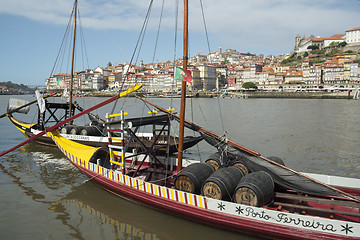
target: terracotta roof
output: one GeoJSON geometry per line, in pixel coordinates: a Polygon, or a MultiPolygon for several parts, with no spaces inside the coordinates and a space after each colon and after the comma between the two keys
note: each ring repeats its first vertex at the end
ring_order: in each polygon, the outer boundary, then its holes
{"type": "Polygon", "coordinates": [[[358,27],[345,31],[348,32],[353,31],[360,30],[360,27],[358,27]]]}
{"type": "Polygon", "coordinates": [[[62,76],[61,75],[67,76],[71,76],[71,74],[67,73],[57,73],[59,74],[54,74],[54,76],[60,76],[58,75],[62,76]]]}
{"type": "Polygon", "coordinates": [[[312,38],[313,41],[317,41],[332,40],[341,40],[344,35],[345,34],[334,34],[333,36],[329,37],[320,37],[312,38]]]}
{"type": "Polygon", "coordinates": [[[334,35],[329,38],[331,39],[340,39],[346,35],[344,34],[334,34],[334,35]]]}

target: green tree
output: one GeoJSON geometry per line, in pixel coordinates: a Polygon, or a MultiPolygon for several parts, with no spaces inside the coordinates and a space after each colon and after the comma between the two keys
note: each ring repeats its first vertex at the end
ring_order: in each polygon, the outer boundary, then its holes
{"type": "Polygon", "coordinates": [[[253,88],[257,88],[255,83],[251,82],[246,82],[241,86],[246,89],[253,88]]]}
{"type": "Polygon", "coordinates": [[[307,49],[316,50],[320,49],[319,48],[319,46],[315,44],[313,45],[311,45],[307,47],[307,49]]]}
{"type": "Polygon", "coordinates": [[[340,43],[337,45],[340,47],[345,47],[347,44],[345,41],[340,43]]]}

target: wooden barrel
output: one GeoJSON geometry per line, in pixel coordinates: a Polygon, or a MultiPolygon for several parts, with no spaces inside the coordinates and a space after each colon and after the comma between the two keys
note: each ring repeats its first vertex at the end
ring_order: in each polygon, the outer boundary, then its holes
{"type": "Polygon", "coordinates": [[[89,136],[100,136],[102,134],[101,129],[97,128],[99,127],[93,126],[86,126],[82,128],[80,132],[80,135],[89,136]]]}
{"type": "Polygon", "coordinates": [[[246,174],[239,168],[233,166],[229,166],[231,167],[221,168],[216,171],[207,178],[202,187],[202,195],[212,198],[220,200],[221,199],[226,199],[226,200],[230,199],[233,194],[236,187],[239,182],[246,174]]]}
{"type": "Polygon", "coordinates": [[[73,135],[79,135],[82,128],[83,127],[77,126],[71,126],[70,131],[69,133],[73,135]]]}
{"type": "Polygon", "coordinates": [[[176,189],[179,190],[192,193],[199,193],[201,189],[201,187],[203,183],[214,171],[214,169],[212,165],[208,163],[195,163],[188,166],[181,171],[178,175],[176,179],[174,184],[176,189]]]}
{"type": "Polygon", "coordinates": [[[250,173],[249,172],[248,168],[246,167],[245,162],[241,159],[235,159],[231,161],[231,166],[234,166],[239,168],[246,174],[250,173]]]}
{"type": "Polygon", "coordinates": [[[220,153],[218,152],[217,152],[213,153],[213,154],[209,156],[207,160],[204,161],[207,163],[209,163],[214,167],[215,171],[219,169],[222,164],[222,157],[220,153]]]}
{"type": "Polygon", "coordinates": [[[263,171],[257,171],[259,172],[254,172],[247,175],[243,178],[237,186],[235,191],[234,198],[234,202],[247,205],[254,206],[262,206],[267,203],[272,199],[274,191],[274,183],[272,177],[267,173],[263,171]]]}
{"type": "Polygon", "coordinates": [[[71,126],[65,126],[61,128],[61,134],[70,134],[70,132],[71,126]]]}

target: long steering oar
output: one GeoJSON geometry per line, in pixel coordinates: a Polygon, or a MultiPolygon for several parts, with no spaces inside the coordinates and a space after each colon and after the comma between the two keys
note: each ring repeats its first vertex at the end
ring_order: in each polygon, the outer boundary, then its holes
{"type": "Polygon", "coordinates": [[[52,131],[61,126],[77,118],[94,110],[112,102],[119,98],[123,97],[130,93],[135,91],[142,87],[145,84],[139,84],[141,85],[136,85],[121,93],[92,107],[77,114],[54,125],[54,126],[50,127],[39,133],[31,137],[19,144],[1,153],[0,152],[0,157],[8,153],[33,140],[43,135],[47,132],[48,132],[52,131]]]}
{"type": "MultiPolygon", "coordinates": [[[[0,114],[0,118],[2,118],[6,116],[8,114],[10,114],[16,112],[21,109],[31,105],[38,102],[36,101],[38,100],[34,100],[34,101],[27,103],[19,107],[9,111],[8,112],[1,115],[0,114]]],[[[58,92],[54,92],[54,93],[44,96],[43,97],[44,99],[52,96],[56,94],[58,92]]]]}
{"type": "MultiPolygon", "coordinates": [[[[230,140],[228,140],[225,142],[236,148],[244,151],[250,154],[251,155],[258,157],[266,161],[278,166],[291,172],[307,179],[313,182],[321,185],[325,187],[343,195],[357,202],[360,202],[360,199],[356,197],[341,190],[324,183],[316,180],[310,177],[296,171],[278,163],[267,158],[262,156],[261,154],[238,144],[230,140]]],[[[201,132],[211,137],[213,137],[217,139],[221,139],[221,136],[218,135],[199,126],[194,123],[185,120],[185,123],[192,127],[190,127],[190,128],[196,131],[201,132]]],[[[138,96],[136,96],[137,98],[161,111],[170,115],[177,119],[181,118],[177,115],[166,110],[154,104],[153,104],[138,96]]]]}

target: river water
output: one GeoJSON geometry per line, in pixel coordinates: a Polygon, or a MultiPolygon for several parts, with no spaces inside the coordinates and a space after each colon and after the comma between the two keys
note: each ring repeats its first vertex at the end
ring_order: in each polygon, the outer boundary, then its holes
{"type": "MultiPolygon", "coordinates": [[[[221,239],[261,239],[255,236],[249,236],[221,230],[171,216],[117,197],[99,188],[91,182],[86,182],[87,178],[68,162],[56,148],[46,147],[30,143],[0,158],[0,239],[221,239]]],[[[265,156],[279,156],[287,166],[299,171],[360,178],[360,102],[355,100],[289,99],[226,99],[188,99],[187,104],[187,119],[228,138],[265,156]]],[[[11,124],[7,118],[1,118],[0,123],[0,150],[4,151],[25,140],[24,136],[11,124]]],[[[118,102],[115,110],[122,108],[129,112],[129,117],[135,116],[150,109],[138,100],[132,98],[118,102]]],[[[203,160],[216,150],[203,141],[198,146],[186,151],[185,158],[203,160]]],[[[172,106],[178,109],[179,99],[155,99],[151,101],[165,108],[172,106]]],[[[104,98],[75,98],[81,106],[87,107],[106,99],[104,98]]],[[[16,114],[16,118],[31,122],[35,121],[35,109],[31,109],[27,115],[16,114]]],[[[0,96],[0,115],[6,111],[8,96],[0,96]]],[[[101,116],[112,111],[113,105],[109,105],[95,112],[101,116]]],[[[18,98],[33,100],[33,96],[18,96],[18,98]]],[[[84,117],[77,122],[86,121],[84,117]]],[[[187,136],[193,132],[186,131],[187,136]]]]}

